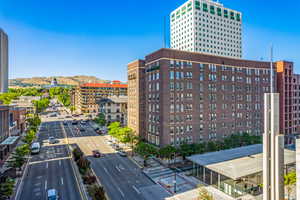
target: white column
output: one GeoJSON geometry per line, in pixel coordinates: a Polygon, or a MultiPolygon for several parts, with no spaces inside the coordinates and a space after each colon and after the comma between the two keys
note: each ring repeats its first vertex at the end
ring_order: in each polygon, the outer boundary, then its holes
{"type": "Polygon", "coordinates": [[[279,93],[269,93],[265,94],[264,117],[264,123],[263,148],[263,192],[264,200],[282,200],[284,197],[283,179],[284,167],[284,136],[279,133],[279,93]]]}

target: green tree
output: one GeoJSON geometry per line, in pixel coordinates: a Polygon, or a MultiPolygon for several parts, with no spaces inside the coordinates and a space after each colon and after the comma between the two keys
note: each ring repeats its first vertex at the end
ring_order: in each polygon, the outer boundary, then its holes
{"type": "Polygon", "coordinates": [[[193,153],[193,149],[190,147],[192,146],[186,143],[182,144],[181,144],[178,150],[184,161],[186,158],[186,156],[188,156],[192,154],[193,153]]]}
{"type": "Polygon", "coordinates": [[[25,156],[29,154],[30,150],[29,151],[29,146],[28,144],[24,144],[16,148],[14,152],[13,152],[11,157],[8,161],[9,166],[14,168],[19,169],[22,167],[26,160],[25,156]]]}
{"type": "Polygon", "coordinates": [[[43,98],[39,100],[33,100],[32,102],[35,108],[35,112],[37,113],[41,113],[42,112],[49,106],[50,102],[51,101],[47,98],[43,98]]]}
{"type": "Polygon", "coordinates": [[[108,127],[108,134],[112,136],[113,137],[117,138],[119,133],[120,127],[121,129],[120,124],[120,122],[115,122],[111,123],[108,127]]]}
{"type": "Polygon", "coordinates": [[[284,184],[287,190],[288,196],[288,200],[290,199],[290,195],[292,191],[295,186],[296,182],[296,171],[291,171],[293,172],[290,172],[284,176],[284,184]]]}
{"type": "Polygon", "coordinates": [[[99,113],[99,114],[95,119],[94,121],[101,126],[105,126],[106,123],[105,116],[103,113],[99,113]]]}
{"type": "Polygon", "coordinates": [[[158,153],[161,158],[169,159],[167,160],[169,161],[173,155],[176,155],[174,154],[178,151],[177,150],[174,146],[170,145],[168,145],[164,147],[159,149],[158,153]]]}
{"type": "Polygon", "coordinates": [[[158,155],[158,151],[157,148],[150,144],[142,142],[140,142],[135,146],[134,151],[144,158],[144,166],[146,165],[146,161],[148,160],[150,156],[153,156],[158,155]]]}
{"type": "Polygon", "coordinates": [[[14,185],[15,181],[13,179],[7,178],[5,182],[0,184],[0,200],[5,200],[9,199],[9,198],[13,193],[14,189],[14,185]]]}
{"type": "Polygon", "coordinates": [[[36,138],[36,131],[33,129],[29,129],[26,134],[23,140],[25,143],[30,145],[36,138]]]}

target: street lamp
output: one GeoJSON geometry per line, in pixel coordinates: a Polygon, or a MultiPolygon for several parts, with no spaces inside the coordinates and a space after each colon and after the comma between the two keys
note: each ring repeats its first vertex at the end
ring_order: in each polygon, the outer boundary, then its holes
{"type": "Polygon", "coordinates": [[[178,192],[176,190],[177,188],[176,187],[177,177],[176,179],[177,175],[176,173],[177,173],[175,170],[175,179],[173,180],[174,188],[174,193],[178,192]]]}

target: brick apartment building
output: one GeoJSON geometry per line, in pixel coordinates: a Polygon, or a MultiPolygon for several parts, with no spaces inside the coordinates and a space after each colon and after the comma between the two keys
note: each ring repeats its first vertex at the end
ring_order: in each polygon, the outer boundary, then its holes
{"type": "Polygon", "coordinates": [[[130,127],[138,134],[142,137],[145,138],[144,132],[145,122],[145,81],[144,83],[145,75],[145,61],[141,60],[138,60],[128,64],[128,112],[127,117],[128,121],[127,123],[129,127],[130,127]]]}
{"type": "Polygon", "coordinates": [[[286,143],[291,143],[293,140],[293,135],[300,133],[300,74],[294,74],[294,67],[292,62],[284,61],[276,61],[277,79],[277,90],[280,94],[280,131],[286,135],[286,143]]]}
{"type": "Polygon", "coordinates": [[[99,103],[102,98],[105,98],[111,96],[127,96],[127,84],[124,84],[119,81],[114,81],[111,83],[89,83],[83,84],[74,89],[71,93],[72,98],[71,96],[72,105],[74,105],[76,109],[76,112],[81,113],[98,113],[99,111],[99,103]]]}
{"type": "Polygon", "coordinates": [[[159,146],[163,146],[169,144],[178,144],[182,142],[195,143],[204,141],[221,139],[232,134],[245,132],[257,135],[261,135],[263,131],[263,94],[270,91],[270,63],[229,58],[170,49],[161,49],[145,57],[145,61],[139,60],[128,64],[128,125],[134,129],[141,136],[149,142],[159,146]]]}
{"type": "Polygon", "coordinates": [[[0,165],[2,161],[7,157],[9,150],[7,145],[3,145],[1,144],[5,139],[9,137],[9,106],[0,105],[0,165]]]}

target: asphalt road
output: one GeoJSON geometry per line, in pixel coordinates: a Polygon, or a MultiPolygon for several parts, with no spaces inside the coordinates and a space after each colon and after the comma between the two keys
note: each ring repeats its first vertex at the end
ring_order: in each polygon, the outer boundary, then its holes
{"type": "Polygon", "coordinates": [[[91,166],[99,179],[108,195],[111,200],[144,200],[143,195],[139,188],[155,185],[151,180],[142,173],[141,169],[134,164],[131,160],[126,157],[121,157],[108,145],[105,142],[104,136],[99,136],[88,124],[83,126],[87,130],[83,132],[77,130],[79,125],[73,125],[69,121],[65,128],[66,132],[69,138],[70,143],[75,143],[80,146],[80,147],[88,157],[91,162],[91,166]],[[105,154],[105,156],[101,158],[95,158],[91,156],[91,152],[96,149],[101,151],[100,152],[105,154]]]}
{"type": "Polygon", "coordinates": [[[47,199],[47,190],[54,188],[58,191],[60,199],[67,200],[82,200],[79,190],[77,182],[71,165],[71,161],[68,152],[67,146],[65,143],[65,139],[62,131],[61,122],[56,122],[43,122],[41,126],[40,133],[38,137],[38,141],[42,144],[41,152],[37,155],[33,155],[30,160],[27,173],[24,178],[22,188],[20,188],[20,195],[18,195],[17,200],[38,200],[47,199]],[[51,145],[48,142],[48,137],[53,136],[61,141],[57,144],[51,145]]]}

